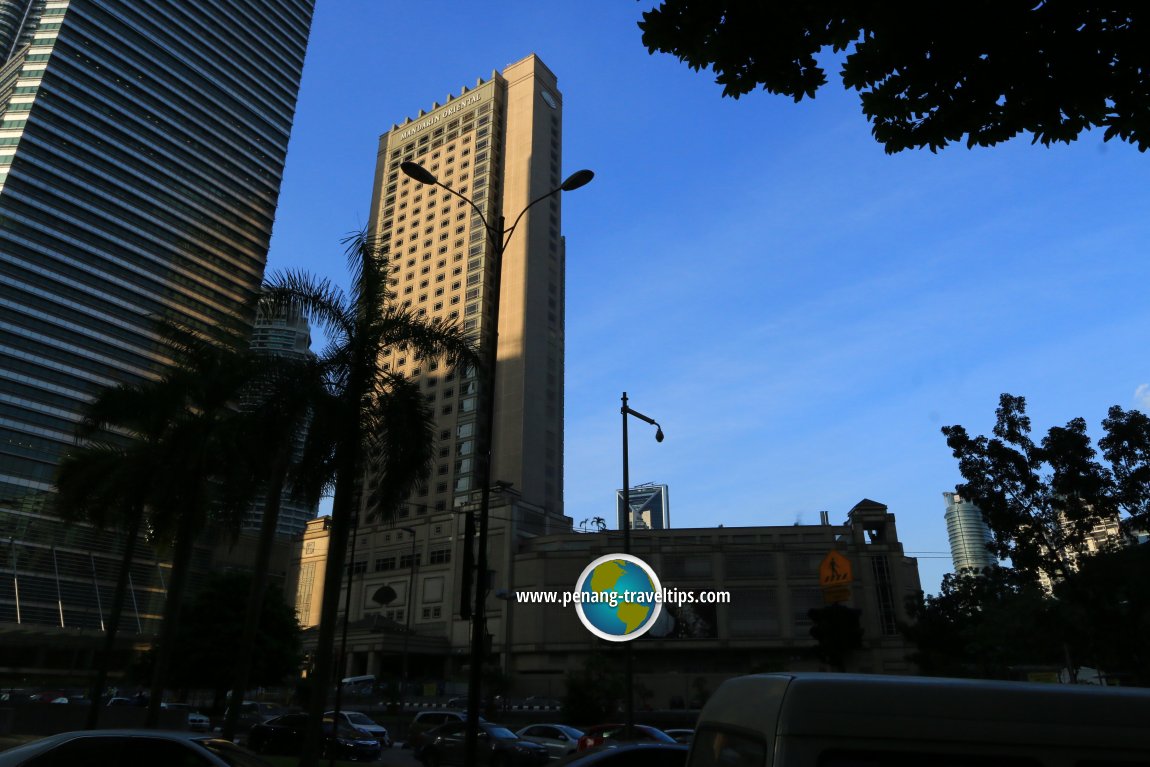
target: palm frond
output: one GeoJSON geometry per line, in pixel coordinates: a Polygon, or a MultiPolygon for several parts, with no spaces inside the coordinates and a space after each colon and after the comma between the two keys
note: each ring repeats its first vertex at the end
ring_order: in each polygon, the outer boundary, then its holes
{"type": "Polygon", "coordinates": [[[355,335],[355,309],[343,291],[326,279],[319,279],[308,273],[295,270],[287,270],[273,274],[265,280],[260,311],[276,314],[282,312],[300,311],[313,323],[324,329],[334,337],[334,343],[345,343],[355,335]]]}
{"type": "Polygon", "coordinates": [[[414,313],[402,306],[388,306],[382,314],[377,325],[381,346],[386,348],[409,347],[416,358],[421,360],[442,359],[459,369],[468,366],[481,367],[481,357],[475,344],[458,324],[444,318],[429,319],[414,313]]]}
{"type": "Polygon", "coordinates": [[[401,503],[417,486],[426,481],[435,458],[435,419],[430,405],[420,390],[418,383],[393,373],[385,379],[384,390],[374,404],[373,422],[379,427],[372,439],[372,463],[366,490],[366,508],[369,519],[391,520],[401,503]]]}

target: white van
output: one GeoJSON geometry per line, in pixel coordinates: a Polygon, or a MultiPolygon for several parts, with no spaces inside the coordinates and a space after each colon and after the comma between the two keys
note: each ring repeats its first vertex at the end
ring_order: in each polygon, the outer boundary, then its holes
{"type": "Polygon", "coordinates": [[[701,711],[686,767],[1060,767],[1136,767],[1150,764],[1150,690],[1126,688],[867,675],[796,673],[738,677],[722,684],[701,711]]]}

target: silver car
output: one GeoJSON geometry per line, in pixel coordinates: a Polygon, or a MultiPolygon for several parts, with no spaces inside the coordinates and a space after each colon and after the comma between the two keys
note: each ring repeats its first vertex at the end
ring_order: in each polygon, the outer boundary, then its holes
{"type": "Polygon", "coordinates": [[[561,724],[544,723],[529,725],[521,729],[516,733],[520,738],[544,746],[553,760],[576,752],[579,738],[583,735],[582,731],[576,728],[561,724]]]}
{"type": "MultiPolygon", "coordinates": [[[[381,748],[388,748],[392,746],[392,742],[388,730],[361,712],[340,710],[340,718],[357,733],[361,733],[367,737],[377,740],[381,748]]],[[[323,716],[328,717],[334,716],[335,711],[327,711],[323,716]]]]}

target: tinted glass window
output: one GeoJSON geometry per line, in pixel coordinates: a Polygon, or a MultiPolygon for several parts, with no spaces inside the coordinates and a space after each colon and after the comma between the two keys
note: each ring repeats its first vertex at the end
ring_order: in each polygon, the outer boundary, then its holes
{"type": "Polygon", "coordinates": [[[158,764],[167,767],[211,767],[211,761],[205,753],[198,753],[185,743],[157,738],[135,737],[128,741],[121,761],[117,763],[121,767],[153,767],[158,764]]]}
{"type": "Polygon", "coordinates": [[[79,764],[93,764],[110,765],[119,764],[121,760],[121,749],[125,739],[118,737],[81,737],[67,742],[51,750],[24,763],[28,767],[72,767],[79,764]]]}
{"type": "MultiPolygon", "coordinates": [[[[696,734],[692,751],[692,767],[762,767],[766,762],[766,746],[763,740],[745,735],[716,730],[705,730],[696,734]]],[[[839,763],[827,762],[826,767],[839,763]]],[[[820,760],[820,766],[825,765],[820,760]]]]}

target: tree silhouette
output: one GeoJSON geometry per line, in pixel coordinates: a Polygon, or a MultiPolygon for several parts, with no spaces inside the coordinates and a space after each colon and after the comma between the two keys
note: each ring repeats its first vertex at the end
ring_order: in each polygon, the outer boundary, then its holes
{"type": "Polygon", "coordinates": [[[737,97],[759,88],[795,99],[812,98],[828,79],[816,57],[822,52],[846,53],[841,73],[843,84],[861,93],[861,106],[876,139],[891,153],[910,148],[938,149],[965,138],[967,146],[990,146],[1025,132],[1044,145],[1075,140],[1083,130],[1100,127],[1106,140],[1118,138],[1146,151],[1150,143],[1150,6],[1138,3],[1076,2],[1009,2],[978,0],[957,5],[869,2],[807,2],[799,0],[667,0],[642,16],[642,40],[651,52],[671,53],[696,70],[713,69],[724,96],[737,97]]]}

